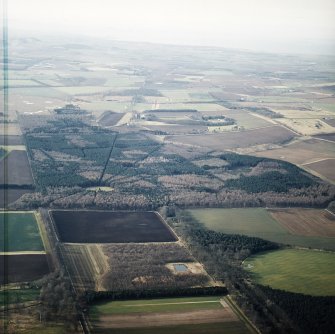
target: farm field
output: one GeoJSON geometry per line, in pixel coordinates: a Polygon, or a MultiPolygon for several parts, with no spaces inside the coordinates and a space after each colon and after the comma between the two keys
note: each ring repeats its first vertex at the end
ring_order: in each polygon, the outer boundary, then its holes
{"type": "Polygon", "coordinates": [[[14,189],[0,189],[0,208],[4,208],[5,196],[9,204],[13,203],[14,202],[20,198],[24,194],[32,192],[32,190],[21,189],[17,189],[13,188],[14,189]]]}
{"type": "Polygon", "coordinates": [[[163,220],[155,212],[117,212],[95,211],[51,211],[61,242],[80,243],[108,243],[149,242],[171,242],[177,240],[173,233],[163,220]]]}
{"type": "MultiPolygon", "coordinates": [[[[332,133],[328,134],[320,134],[314,137],[319,138],[325,140],[330,141],[335,143],[335,133],[332,133]]],[[[334,130],[335,132],[335,127],[334,130]]]]}
{"type": "Polygon", "coordinates": [[[312,163],[304,164],[304,166],[311,170],[316,172],[321,175],[326,177],[329,181],[335,182],[335,158],[331,159],[328,159],[312,163]]]}
{"type": "Polygon", "coordinates": [[[0,161],[0,184],[10,185],[8,186],[14,185],[20,187],[32,187],[34,182],[32,176],[27,154],[25,151],[17,151],[15,150],[10,152],[10,154],[0,161]],[[8,171],[6,179],[4,173],[5,164],[7,164],[8,171]]]}
{"type": "Polygon", "coordinates": [[[263,151],[252,153],[256,156],[277,159],[288,161],[295,164],[301,164],[301,165],[314,162],[323,159],[335,158],[335,148],[332,143],[315,139],[309,139],[307,140],[294,142],[284,147],[263,151]]]}
{"type": "Polygon", "coordinates": [[[220,150],[231,149],[243,147],[249,147],[251,146],[269,143],[281,143],[289,140],[294,137],[294,133],[280,126],[270,126],[268,127],[251,130],[240,131],[218,134],[175,136],[167,136],[165,140],[190,145],[197,145],[213,149],[220,150]]]}
{"type": "Polygon", "coordinates": [[[298,209],[270,209],[268,210],[274,219],[278,222],[285,228],[293,234],[299,235],[310,236],[316,236],[331,237],[335,238],[335,216],[329,212],[325,210],[313,209],[304,209],[300,208],[298,209]]]}
{"type": "Polygon", "coordinates": [[[334,128],[319,119],[307,119],[309,118],[301,119],[293,119],[279,118],[281,119],[277,119],[277,122],[282,124],[295,131],[301,134],[302,135],[315,135],[321,133],[328,133],[334,131],[334,128]]]}
{"type": "Polygon", "coordinates": [[[285,249],[266,253],[253,256],[244,261],[243,267],[251,272],[252,276],[257,283],[264,285],[268,285],[274,288],[300,293],[318,296],[335,296],[335,254],[330,252],[324,252],[307,250],[291,249],[285,249]]]}
{"type": "Polygon", "coordinates": [[[29,282],[40,278],[44,275],[49,274],[49,269],[47,260],[47,256],[44,254],[28,254],[24,255],[0,255],[0,284],[5,284],[5,274],[8,283],[29,282]],[[9,266],[5,268],[5,263],[9,266]]]}
{"type": "Polygon", "coordinates": [[[7,236],[7,243],[8,247],[5,251],[4,246],[5,241],[3,232],[0,235],[0,252],[11,252],[34,251],[43,251],[44,249],[43,243],[40,235],[37,223],[35,216],[33,212],[0,212],[0,230],[4,231],[5,227],[4,226],[6,219],[8,223],[6,224],[8,233],[7,236]]]}
{"type": "Polygon", "coordinates": [[[319,235],[315,234],[306,236],[299,229],[299,234],[293,234],[289,228],[287,228],[288,222],[284,226],[282,220],[280,224],[271,213],[273,211],[262,208],[244,208],[240,209],[198,209],[188,210],[195,219],[210,229],[219,232],[231,234],[241,234],[249,236],[258,237],[268,240],[280,243],[305,247],[310,247],[319,249],[323,249],[335,250],[335,238],[330,235],[324,236],[324,234],[319,235]]]}
{"type": "Polygon", "coordinates": [[[248,329],[238,318],[224,300],[219,297],[195,297],[193,298],[173,298],[114,302],[94,305],[91,310],[90,318],[93,323],[94,333],[183,333],[244,333],[249,333],[248,329]]]}

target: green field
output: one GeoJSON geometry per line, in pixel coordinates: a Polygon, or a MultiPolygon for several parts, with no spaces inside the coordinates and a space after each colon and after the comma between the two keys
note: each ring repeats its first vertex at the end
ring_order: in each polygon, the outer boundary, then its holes
{"type": "Polygon", "coordinates": [[[240,234],[249,236],[258,237],[275,242],[291,245],[321,249],[335,250],[335,239],[326,237],[315,237],[295,235],[291,234],[274,219],[266,209],[262,208],[245,208],[240,209],[198,209],[188,210],[189,213],[198,221],[203,224],[208,228],[215,231],[230,234],[240,234]]]}
{"type": "Polygon", "coordinates": [[[243,334],[250,333],[242,322],[223,322],[219,323],[195,324],[182,325],[174,326],[154,327],[140,328],[128,328],[120,329],[122,328],[112,329],[98,329],[94,330],[94,333],[105,334],[109,333],[126,334],[191,334],[243,334]]]}
{"type": "Polygon", "coordinates": [[[108,314],[109,315],[114,314],[139,313],[165,312],[192,311],[202,309],[218,309],[222,308],[219,297],[194,297],[190,298],[168,298],[164,299],[142,300],[120,301],[116,301],[94,305],[90,309],[90,313],[91,317],[108,314]]]}
{"type": "Polygon", "coordinates": [[[6,235],[8,248],[6,250],[4,249],[5,245],[5,237],[3,232],[0,235],[0,250],[1,252],[5,251],[9,252],[22,251],[43,251],[44,249],[42,240],[39,231],[36,219],[34,213],[30,212],[22,212],[18,213],[10,212],[0,212],[0,230],[5,232],[5,227],[7,231],[6,235]]]}
{"type": "Polygon", "coordinates": [[[6,298],[6,302],[8,302],[8,304],[23,303],[25,302],[37,300],[40,294],[40,290],[38,289],[7,289],[9,290],[4,290],[0,291],[0,306],[4,305],[5,296],[6,298]]]}
{"type": "Polygon", "coordinates": [[[335,253],[318,251],[293,249],[286,249],[277,251],[268,252],[250,257],[243,264],[244,268],[250,271],[255,281],[263,285],[268,285],[274,288],[300,293],[312,295],[324,296],[328,295],[335,296],[335,253]]]}

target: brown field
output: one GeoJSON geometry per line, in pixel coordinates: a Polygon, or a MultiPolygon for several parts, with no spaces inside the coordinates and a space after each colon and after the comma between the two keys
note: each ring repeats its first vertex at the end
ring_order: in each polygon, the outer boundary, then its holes
{"type": "Polygon", "coordinates": [[[13,185],[22,187],[23,186],[28,186],[32,187],[33,183],[33,180],[29,163],[26,151],[20,151],[12,150],[10,154],[0,161],[0,183],[7,185],[13,185]],[[4,175],[4,171],[6,162],[7,164],[8,171],[7,175],[4,175]]]}
{"type": "Polygon", "coordinates": [[[148,124],[144,124],[146,125],[141,125],[142,128],[147,130],[156,131],[161,131],[167,134],[171,135],[175,134],[177,135],[181,134],[198,133],[202,133],[207,131],[207,126],[199,125],[186,125],[170,124],[154,125],[148,124]]]}
{"type": "Polygon", "coordinates": [[[269,210],[273,218],[278,222],[291,233],[297,235],[303,236],[326,237],[335,237],[335,216],[325,210],[311,209],[302,209],[273,209],[269,210]]]}
{"type": "Polygon", "coordinates": [[[131,328],[164,326],[174,324],[174,325],[191,324],[213,323],[222,322],[238,321],[237,316],[232,312],[230,308],[226,307],[221,309],[213,310],[197,310],[185,312],[152,313],[151,314],[143,313],[120,315],[104,315],[100,316],[98,326],[96,327],[105,328],[131,328]]]}
{"type": "Polygon", "coordinates": [[[49,269],[47,259],[47,255],[43,254],[28,254],[26,255],[0,255],[0,284],[4,284],[6,275],[8,283],[27,282],[35,280],[40,278],[44,275],[49,274],[49,269]],[[8,268],[5,268],[7,262],[8,264],[8,268]]]}
{"type": "Polygon", "coordinates": [[[331,181],[335,182],[335,158],[333,159],[328,159],[312,163],[306,164],[304,166],[324,176],[331,181]]]}
{"type": "Polygon", "coordinates": [[[327,159],[335,157],[335,147],[332,143],[315,139],[310,139],[310,140],[295,142],[282,148],[275,149],[252,153],[256,156],[283,160],[288,161],[292,163],[299,164],[305,164],[314,162],[321,159],[327,159]]]}
{"type": "MultiPolygon", "coordinates": [[[[332,133],[328,134],[323,134],[317,135],[314,137],[330,141],[335,142],[335,133],[332,133]]],[[[335,127],[334,130],[335,132],[335,127]]]]}
{"type": "Polygon", "coordinates": [[[280,126],[270,126],[268,127],[250,130],[216,134],[177,136],[167,136],[166,141],[178,142],[183,144],[203,146],[219,150],[231,149],[241,147],[246,147],[268,143],[281,143],[290,140],[294,137],[294,133],[280,126]]]}
{"type": "Polygon", "coordinates": [[[333,127],[335,127],[335,119],[333,118],[331,119],[325,119],[324,122],[333,127]]]}
{"type": "Polygon", "coordinates": [[[98,121],[99,125],[106,127],[112,126],[118,123],[125,114],[123,113],[118,113],[107,111],[101,115],[101,116],[98,121]]]}

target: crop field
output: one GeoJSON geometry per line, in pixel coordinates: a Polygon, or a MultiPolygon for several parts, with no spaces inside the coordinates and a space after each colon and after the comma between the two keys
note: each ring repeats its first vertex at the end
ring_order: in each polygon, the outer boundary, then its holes
{"type": "Polygon", "coordinates": [[[14,151],[16,150],[10,152],[10,154],[0,161],[0,183],[6,185],[15,185],[21,187],[32,187],[34,182],[32,176],[27,154],[25,151],[14,151]],[[8,173],[4,174],[5,164],[7,164],[7,169],[8,173]]]}
{"type": "MultiPolygon", "coordinates": [[[[331,133],[327,134],[322,134],[315,136],[318,138],[319,138],[330,141],[335,142],[335,133],[331,133]]],[[[335,132],[335,127],[334,130],[335,132]]]]}
{"type": "Polygon", "coordinates": [[[223,112],[223,115],[229,118],[236,120],[237,125],[244,128],[245,129],[252,129],[270,126],[273,124],[271,122],[259,117],[255,116],[248,112],[235,110],[236,111],[227,111],[223,112]]]}
{"type": "Polygon", "coordinates": [[[3,231],[5,230],[5,222],[6,220],[7,237],[2,232],[0,235],[0,252],[11,252],[34,251],[43,251],[44,247],[39,231],[34,213],[30,212],[0,212],[0,230],[3,231]],[[7,240],[8,249],[4,249],[5,237],[7,240]]]}
{"type": "MultiPolygon", "coordinates": [[[[267,210],[263,208],[243,208],[241,209],[200,209],[188,210],[196,220],[202,223],[209,229],[219,232],[231,234],[241,234],[249,236],[258,237],[268,240],[280,243],[305,247],[310,247],[320,249],[324,249],[335,250],[335,239],[328,234],[325,236],[324,232],[317,234],[316,233],[307,235],[302,232],[303,228],[293,233],[292,228],[288,228],[288,225],[291,225],[291,220],[286,220],[287,215],[284,209],[279,212],[283,212],[282,216],[273,213],[273,210],[267,210]]],[[[325,220],[322,213],[318,216],[318,211],[323,212],[323,210],[315,210],[314,215],[312,209],[311,211],[317,225],[312,228],[318,231],[325,220]]],[[[296,220],[299,213],[304,211],[300,209],[294,209],[297,214],[293,216],[296,220]]],[[[305,222],[306,226],[309,223],[305,222]]]]}
{"type": "Polygon", "coordinates": [[[216,134],[177,136],[169,136],[165,138],[168,141],[178,142],[183,144],[194,145],[194,144],[219,150],[232,149],[242,147],[246,147],[269,143],[281,143],[289,140],[293,138],[294,134],[290,131],[280,126],[271,126],[263,128],[250,130],[216,134]]]}
{"type": "Polygon", "coordinates": [[[78,243],[108,243],[149,242],[169,242],[176,241],[174,234],[161,218],[155,212],[117,212],[95,211],[51,211],[51,213],[56,225],[60,240],[63,242],[78,243]]]}
{"type": "Polygon", "coordinates": [[[101,304],[97,304],[91,308],[90,318],[94,328],[94,333],[184,333],[194,333],[198,334],[213,333],[223,333],[234,334],[250,333],[247,327],[238,318],[222,297],[195,297],[193,298],[172,298],[145,300],[132,300],[117,302],[110,302],[101,304]]]}
{"type": "Polygon", "coordinates": [[[44,275],[49,274],[49,269],[47,260],[47,256],[44,254],[28,254],[24,255],[0,255],[0,284],[4,284],[5,280],[5,274],[8,283],[29,282],[40,278],[44,275]]]}
{"type": "Polygon", "coordinates": [[[299,133],[303,135],[314,135],[322,133],[328,133],[334,131],[334,128],[319,119],[299,119],[301,118],[291,119],[281,118],[276,121],[299,133]]]}
{"type": "Polygon", "coordinates": [[[331,252],[326,252],[306,250],[288,249],[270,252],[253,256],[244,261],[243,266],[252,273],[254,280],[258,283],[264,285],[268,285],[274,288],[300,293],[319,296],[335,296],[335,254],[331,252]]]}
{"type": "Polygon", "coordinates": [[[291,233],[297,235],[310,236],[314,236],[333,237],[335,242],[335,216],[329,212],[325,210],[311,209],[304,209],[301,208],[297,209],[268,209],[274,219],[282,225],[286,229],[291,233]]]}
{"type": "Polygon", "coordinates": [[[310,140],[295,142],[284,147],[260,152],[255,152],[254,155],[264,157],[283,160],[288,161],[295,164],[305,164],[314,162],[318,160],[333,158],[335,157],[335,148],[332,143],[315,139],[310,139],[310,140]]]}
{"type": "Polygon", "coordinates": [[[311,170],[316,172],[321,175],[326,177],[329,180],[335,182],[335,158],[331,159],[328,159],[312,163],[306,164],[304,166],[311,170]]]}
{"type": "Polygon", "coordinates": [[[118,113],[105,111],[101,116],[98,121],[101,126],[105,127],[112,126],[118,123],[118,121],[126,114],[122,113],[118,113]]]}

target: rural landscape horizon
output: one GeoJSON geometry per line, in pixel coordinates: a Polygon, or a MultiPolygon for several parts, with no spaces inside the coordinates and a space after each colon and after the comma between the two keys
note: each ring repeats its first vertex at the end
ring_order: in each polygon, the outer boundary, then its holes
{"type": "Polygon", "coordinates": [[[9,334],[108,334],[257,334],[330,334],[335,332],[335,28],[335,4],[331,0],[311,1],[236,1],[200,0],[84,1],[1,0],[3,16],[1,60],[0,165],[0,333],[9,334]]]}

